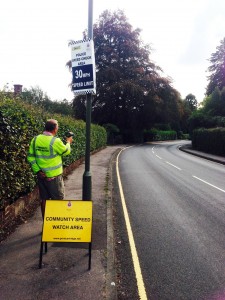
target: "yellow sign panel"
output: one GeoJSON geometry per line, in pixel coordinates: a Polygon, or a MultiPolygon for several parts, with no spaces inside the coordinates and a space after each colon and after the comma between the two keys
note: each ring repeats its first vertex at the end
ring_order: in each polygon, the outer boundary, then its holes
{"type": "Polygon", "coordinates": [[[47,200],[46,203],[44,219],[43,226],[42,238],[42,242],[91,242],[92,224],[92,201],[68,200],[47,200]]]}

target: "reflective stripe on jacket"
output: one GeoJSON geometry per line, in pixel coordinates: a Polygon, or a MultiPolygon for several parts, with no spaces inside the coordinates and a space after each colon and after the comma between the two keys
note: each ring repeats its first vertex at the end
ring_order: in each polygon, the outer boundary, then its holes
{"type": "Polygon", "coordinates": [[[70,143],[64,144],[61,139],[56,137],[43,134],[40,134],[32,139],[29,149],[28,155],[27,159],[31,165],[32,169],[35,174],[41,170],[45,173],[47,177],[54,177],[59,175],[63,173],[62,161],[62,157],[67,155],[71,153],[70,143]]]}

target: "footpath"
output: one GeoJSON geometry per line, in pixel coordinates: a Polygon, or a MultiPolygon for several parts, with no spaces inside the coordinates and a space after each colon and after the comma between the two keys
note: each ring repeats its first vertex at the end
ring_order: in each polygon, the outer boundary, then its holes
{"type": "MultiPolygon", "coordinates": [[[[91,271],[88,270],[88,244],[68,243],[48,243],[48,252],[43,255],[43,264],[41,269],[39,269],[39,260],[42,225],[42,219],[39,208],[33,217],[18,227],[16,231],[9,236],[5,241],[0,244],[0,300],[70,300],[74,299],[89,300],[116,300],[116,277],[114,265],[113,224],[110,181],[112,160],[115,159],[115,155],[123,146],[110,146],[91,156],[92,191],[93,209],[93,226],[91,271]]],[[[84,164],[82,164],[65,180],[66,194],[66,200],[80,200],[82,197],[82,184],[84,169],[84,164]]],[[[223,157],[209,155],[201,152],[195,151],[190,148],[190,142],[186,145],[183,145],[180,150],[212,160],[221,163],[225,164],[225,158],[223,157]]]]}
{"type": "MultiPolygon", "coordinates": [[[[110,146],[91,156],[90,160],[91,164],[92,184],[93,216],[92,250],[91,269],[89,272],[88,268],[88,244],[80,243],[48,243],[48,252],[43,255],[43,264],[41,269],[39,269],[39,260],[42,226],[42,219],[39,207],[34,216],[16,229],[0,246],[0,300],[52,300],[63,300],[82,299],[89,300],[116,299],[116,292],[114,267],[112,215],[109,178],[110,174],[110,161],[117,149],[124,148],[121,146],[110,146]]],[[[84,169],[84,163],[71,173],[65,181],[66,199],[71,200],[82,200],[82,184],[84,169]]]]}
{"type": "Polygon", "coordinates": [[[225,164],[225,158],[224,156],[220,156],[207,153],[195,150],[192,149],[191,144],[192,143],[187,143],[189,144],[182,145],[179,149],[184,152],[197,156],[202,158],[216,162],[221,164],[225,164]]]}

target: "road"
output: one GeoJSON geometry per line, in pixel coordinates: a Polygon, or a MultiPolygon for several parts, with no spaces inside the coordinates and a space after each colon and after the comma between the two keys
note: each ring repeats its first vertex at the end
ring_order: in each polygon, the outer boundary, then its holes
{"type": "Polygon", "coordinates": [[[225,299],[225,170],[224,166],[183,152],[178,149],[182,142],[166,142],[162,143],[147,144],[128,148],[120,154],[118,161],[118,169],[129,219],[139,262],[147,299],[172,300],[190,299],[207,300],[225,299]]]}

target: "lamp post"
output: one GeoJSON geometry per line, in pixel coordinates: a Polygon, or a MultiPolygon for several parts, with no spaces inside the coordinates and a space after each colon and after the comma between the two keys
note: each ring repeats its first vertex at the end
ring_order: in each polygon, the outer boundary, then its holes
{"type": "MultiPolygon", "coordinates": [[[[90,150],[91,130],[91,117],[92,99],[92,95],[90,92],[86,97],[86,141],[85,162],[85,170],[83,176],[83,187],[82,200],[91,200],[92,196],[92,181],[90,169],[90,150]]],[[[93,39],[93,0],[87,0],[89,1],[88,6],[88,39],[93,39]]]]}

